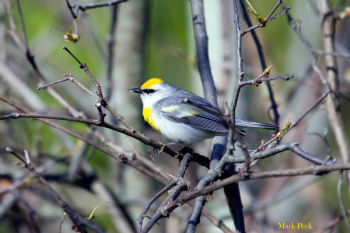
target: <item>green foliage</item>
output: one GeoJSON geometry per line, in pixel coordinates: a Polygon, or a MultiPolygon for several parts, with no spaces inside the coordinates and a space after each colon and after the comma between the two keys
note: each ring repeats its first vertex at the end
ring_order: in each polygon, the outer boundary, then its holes
{"type": "Polygon", "coordinates": [[[330,7],[336,10],[341,10],[345,8],[345,7],[350,5],[350,1],[348,0],[329,0],[330,7]]]}
{"type": "MultiPolygon", "coordinates": [[[[93,220],[91,220],[107,232],[110,232],[123,233],[117,230],[119,229],[115,229],[113,222],[109,214],[105,212],[106,213],[96,213],[93,220]]],[[[108,207],[104,209],[111,208],[109,207],[108,207]]]]}

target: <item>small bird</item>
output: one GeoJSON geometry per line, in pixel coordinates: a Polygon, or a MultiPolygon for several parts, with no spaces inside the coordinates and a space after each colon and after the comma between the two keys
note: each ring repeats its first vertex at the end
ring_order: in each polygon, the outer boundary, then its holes
{"type": "MultiPolygon", "coordinates": [[[[204,140],[216,136],[228,134],[228,127],[223,115],[219,109],[215,107],[205,99],[190,92],[174,86],[166,82],[159,78],[152,78],[147,81],[139,88],[135,88],[129,89],[129,91],[140,94],[143,105],[143,115],[144,119],[148,124],[167,138],[174,142],[190,144],[204,140]]],[[[243,120],[236,118],[235,125],[241,127],[250,127],[263,128],[273,130],[277,130],[276,126],[270,124],[253,122],[243,120]]]]}

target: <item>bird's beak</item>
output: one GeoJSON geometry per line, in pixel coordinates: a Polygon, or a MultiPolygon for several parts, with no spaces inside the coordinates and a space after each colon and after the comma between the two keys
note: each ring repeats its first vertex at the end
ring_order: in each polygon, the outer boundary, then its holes
{"type": "Polygon", "coordinates": [[[131,88],[133,89],[129,89],[128,91],[140,94],[142,93],[142,90],[139,88],[131,88]]]}

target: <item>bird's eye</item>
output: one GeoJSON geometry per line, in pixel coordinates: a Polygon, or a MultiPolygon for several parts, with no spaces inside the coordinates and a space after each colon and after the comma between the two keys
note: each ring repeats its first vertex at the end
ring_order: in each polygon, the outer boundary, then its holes
{"type": "Polygon", "coordinates": [[[150,94],[155,92],[157,90],[151,89],[144,89],[143,92],[147,94],[150,94]]]}

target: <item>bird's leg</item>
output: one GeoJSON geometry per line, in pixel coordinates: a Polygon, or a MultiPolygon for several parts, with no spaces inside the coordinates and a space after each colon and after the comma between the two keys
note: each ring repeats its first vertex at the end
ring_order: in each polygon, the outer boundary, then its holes
{"type": "Polygon", "coordinates": [[[154,147],[153,151],[158,154],[160,154],[164,151],[166,147],[178,144],[177,142],[170,142],[166,143],[161,143],[162,145],[160,149],[158,148],[156,148],[154,147]]]}

